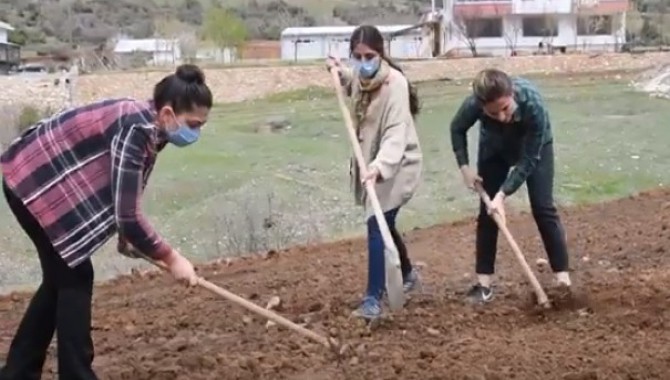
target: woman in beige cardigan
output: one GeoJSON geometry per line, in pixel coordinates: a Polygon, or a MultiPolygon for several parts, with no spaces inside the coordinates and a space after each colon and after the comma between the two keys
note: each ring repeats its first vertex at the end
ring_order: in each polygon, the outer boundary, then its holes
{"type": "Polygon", "coordinates": [[[367,167],[366,174],[363,179],[354,158],[351,164],[352,185],[357,203],[365,207],[368,233],[368,288],[361,305],[353,314],[366,319],[373,319],[382,315],[381,300],[385,292],[385,273],[384,244],[381,233],[363,185],[368,181],[373,181],[387,223],[399,252],[405,292],[409,292],[417,286],[419,279],[409,260],[406,246],[396,228],[396,219],[399,209],[410,200],[419,185],[422,169],[422,155],[414,123],[414,117],[419,111],[418,100],[415,91],[402,72],[384,53],[384,40],[378,29],[373,26],[364,25],[357,28],[350,38],[350,52],[352,67],[343,67],[337,59],[329,58],[327,62],[329,69],[339,69],[341,80],[352,100],[351,111],[367,167]]]}

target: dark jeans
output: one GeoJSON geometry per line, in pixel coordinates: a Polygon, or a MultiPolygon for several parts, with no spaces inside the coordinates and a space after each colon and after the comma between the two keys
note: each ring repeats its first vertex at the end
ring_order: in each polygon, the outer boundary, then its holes
{"type": "Polygon", "coordinates": [[[54,249],[40,225],[19,199],[8,189],[3,180],[3,189],[9,205],[17,220],[34,244],[38,253],[43,275],[42,282],[30,302],[11,344],[5,367],[0,370],[0,380],[25,380],[40,379],[47,350],[55,332],[57,333],[59,378],[65,380],[86,380],[97,379],[91,367],[94,355],[91,334],[91,306],[94,275],[91,260],[86,260],[74,268],[70,268],[54,249]]]}
{"type": "MultiPolygon", "coordinates": [[[[372,297],[381,298],[385,289],[385,246],[380,229],[375,216],[371,216],[367,221],[368,237],[368,251],[369,255],[368,262],[368,282],[367,295],[372,297]]],[[[399,209],[397,208],[383,213],[389,228],[395,244],[398,250],[403,278],[406,278],[412,270],[412,266],[408,256],[407,249],[399,233],[396,228],[396,219],[399,209]]]]}
{"type": "MultiPolygon", "coordinates": [[[[553,143],[548,143],[542,148],[539,161],[535,169],[526,181],[532,212],[543,242],[553,272],[568,271],[568,256],[565,232],[555,206],[553,196],[554,160],[553,143]]],[[[480,201],[480,210],[477,223],[476,244],[476,274],[493,274],[494,270],[497,248],[498,228],[496,224],[488,214],[484,203],[480,201]]],[[[500,188],[507,177],[511,165],[499,154],[478,162],[478,173],[482,177],[484,190],[493,198],[500,188]]]]}

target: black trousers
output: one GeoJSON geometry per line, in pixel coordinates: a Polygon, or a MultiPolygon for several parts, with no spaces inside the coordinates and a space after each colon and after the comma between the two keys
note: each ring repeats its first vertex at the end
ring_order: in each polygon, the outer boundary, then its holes
{"type": "Polygon", "coordinates": [[[91,260],[86,260],[74,268],[70,268],[54,249],[40,225],[19,199],[8,189],[3,180],[3,190],[10,208],[23,229],[35,245],[39,258],[43,275],[42,282],[30,302],[11,344],[5,367],[0,370],[0,380],[27,380],[40,379],[47,350],[55,332],[57,333],[59,378],[63,380],[87,380],[98,379],[91,368],[94,355],[91,334],[91,306],[94,275],[91,260]]]}
{"type": "MultiPolygon", "coordinates": [[[[569,266],[566,237],[563,226],[557,212],[553,196],[554,166],[554,158],[553,143],[547,143],[541,150],[540,160],[532,174],[528,177],[526,182],[533,216],[541,236],[553,272],[567,271],[569,266]]],[[[476,238],[476,274],[494,274],[497,249],[498,228],[495,222],[487,213],[487,209],[483,202],[480,202],[480,210],[477,223],[476,238]]],[[[483,186],[487,194],[493,199],[507,177],[511,166],[510,162],[501,155],[494,155],[478,162],[478,173],[483,180],[483,186]]]]}

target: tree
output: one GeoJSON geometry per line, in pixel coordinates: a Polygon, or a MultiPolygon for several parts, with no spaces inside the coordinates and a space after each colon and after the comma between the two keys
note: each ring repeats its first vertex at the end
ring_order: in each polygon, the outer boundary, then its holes
{"type": "Polygon", "coordinates": [[[644,42],[644,37],[642,32],[645,24],[645,20],[640,12],[636,9],[632,9],[632,10],[626,13],[625,26],[626,24],[626,40],[630,41],[632,45],[636,45],[641,42],[644,42]]]}
{"type": "Polygon", "coordinates": [[[25,45],[28,41],[29,36],[28,35],[24,30],[20,29],[16,29],[12,31],[11,31],[8,36],[8,41],[15,44],[20,45],[25,45]]]}
{"type": "Polygon", "coordinates": [[[507,48],[510,50],[510,56],[517,56],[517,50],[516,50],[518,42],[519,37],[522,31],[518,24],[515,23],[504,31],[504,37],[507,48]]]}
{"type": "Polygon", "coordinates": [[[173,51],[176,61],[176,50],[180,51],[181,59],[185,62],[191,63],[195,62],[198,48],[198,38],[192,30],[193,28],[175,18],[169,17],[164,17],[155,20],[155,28],[157,37],[163,38],[171,46],[167,47],[173,51]]]}
{"type": "Polygon", "coordinates": [[[177,16],[180,21],[186,23],[198,25],[202,25],[203,21],[203,8],[202,3],[198,0],[184,0],[177,9],[177,16]]]}
{"type": "Polygon", "coordinates": [[[473,57],[477,57],[478,55],[477,51],[476,40],[481,34],[483,25],[479,21],[478,14],[466,16],[457,16],[453,22],[453,26],[456,32],[459,36],[468,46],[473,57]]]}
{"type": "Polygon", "coordinates": [[[243,21],[229,10],[218,7],[214,7],[209,10],[205,18],[202,32],[204,37],[217,45],[217,47],[223,51],[227,48],[239,48],[242,43],[247,39],[247,30],[243,21]]]}

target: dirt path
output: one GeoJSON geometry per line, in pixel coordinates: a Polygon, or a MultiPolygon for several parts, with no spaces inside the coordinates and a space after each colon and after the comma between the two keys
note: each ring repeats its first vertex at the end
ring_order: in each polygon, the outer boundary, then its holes
{"type": "MultiPolygon", "coordinates": [[[[364,286],[366,268],[363,241],[347,241],[315,247],[302,247],[264,259],[243,259],[230,266],[214,265],[200,269],[205,277],[263,305],[273,295],[279,295],[284,302],[283,314],[297,321],[309,321],[311,327],[320,332],[340,332],[355,349],[346,360],[347,377],[319,347],[287,331],[274,327],[266,331],[265,322],[248,316],[241,309],[198,289],[185,290],[161,274],[126,276],[96,289],[94,320],[97,352],[95,364],[102,379],[160,380],[165,379],[335,379],[536,379],[670,379],[670,242],[670,192],[655,192],[611,203],[564,211],[579,296],[576,302],[562,305],[560,310],[538,315],[529,304],[530,292],[503,241],[498,263],[499,295],[496,302],[483,310],[463,305],[461,292],[468,288],[473,257],[473,224],[471,220],[412,232],[406,235],[415,261],[424,265],[423,274],[429,293],[416,298],[405,311],[370,332],[347,316],[364,286]]],[[[23,294],[0,298],[0,351],[3,355],[28,298],[23,294]]],[[[511,219],[512,230],[531,263],[544,255],[533,222],[527,214],[511,219]]],[[[545,272],[540,279],[548,285],[551,277],[545,272]]],[[[55,368],[51,358],[46,369],[48,374],[55,368]]]]}

